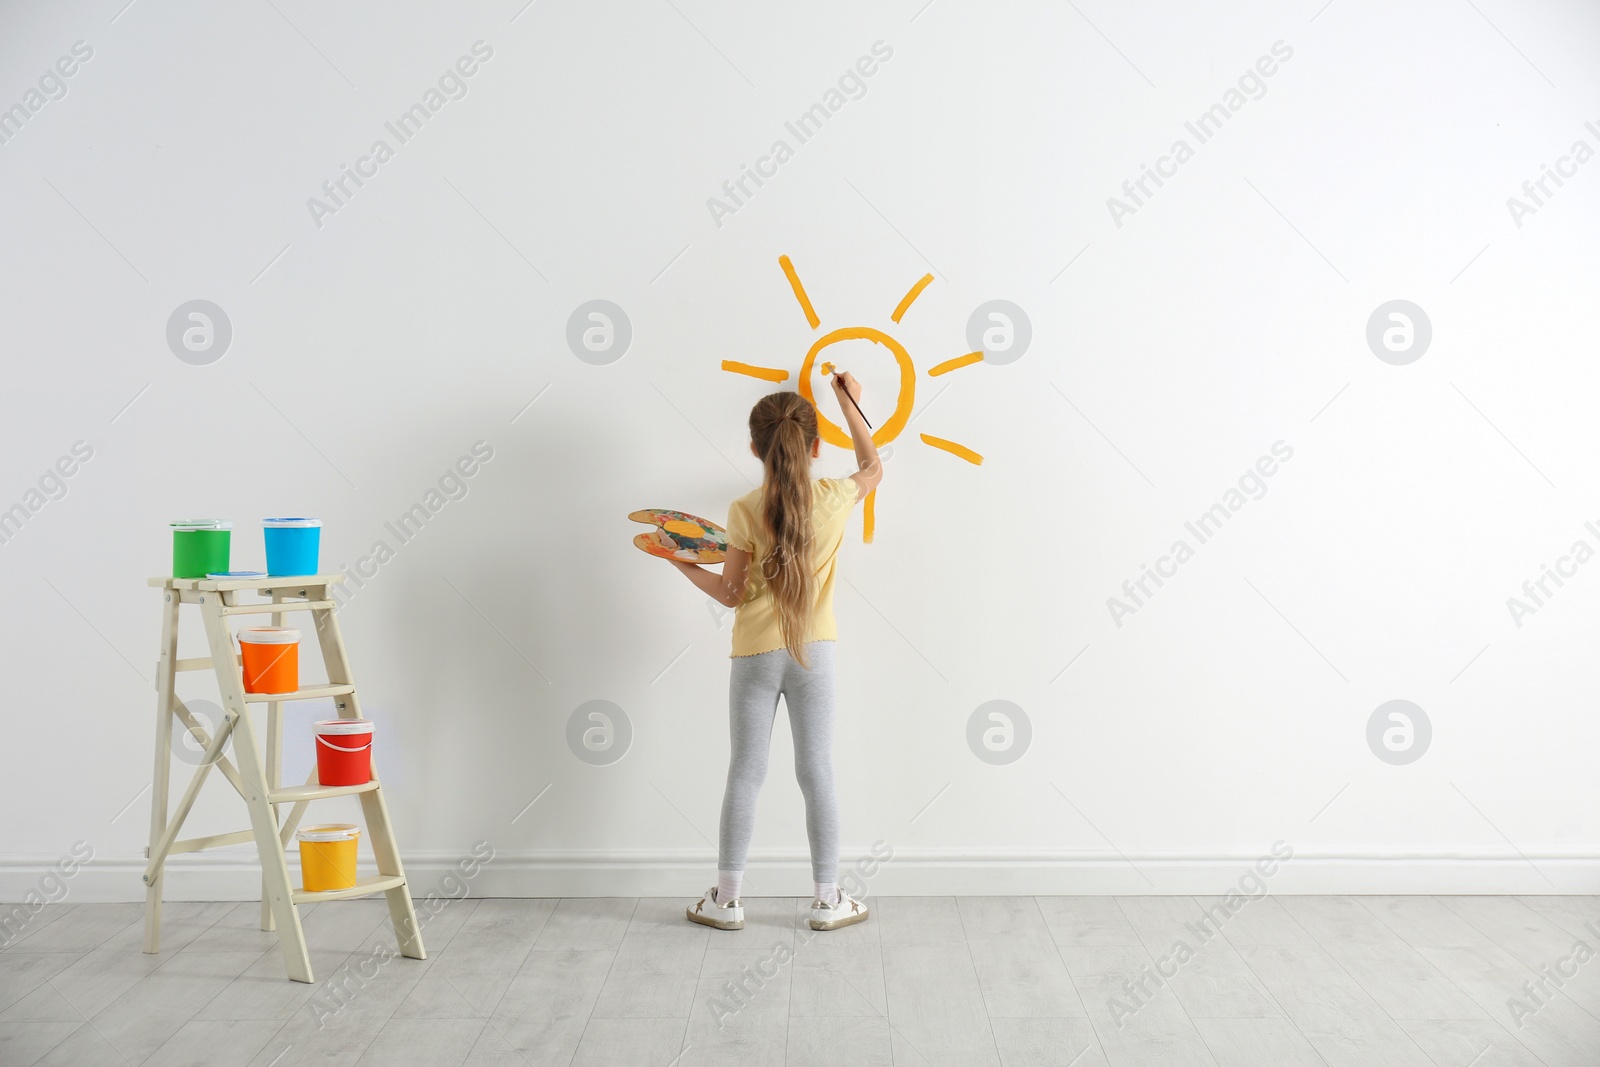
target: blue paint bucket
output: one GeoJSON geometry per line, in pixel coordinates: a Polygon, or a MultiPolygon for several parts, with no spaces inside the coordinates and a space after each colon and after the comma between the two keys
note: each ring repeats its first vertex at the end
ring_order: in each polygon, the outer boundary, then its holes
{"type": "Polygon", "coordinates": [[[319,551],[321,520],[317,518],[293,517],[263,519],[263,526],[268,576],[306,576],[318,574],[319,551]]]}

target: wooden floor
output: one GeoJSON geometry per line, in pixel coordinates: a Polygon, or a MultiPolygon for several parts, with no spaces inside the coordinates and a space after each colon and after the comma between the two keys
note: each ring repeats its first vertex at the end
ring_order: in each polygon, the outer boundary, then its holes
{"type": "Polygon", "coordinates": [[[303,908],[318,986],[287,982],[274,938],[257,930],[258,904],[168,904],[163,953],[142,954],[139,904],[63,905],[45,909],[0,952],[0,1063],[8,1067],[381,1065],[385,1067],[547,1067],[551,1065],[902,1065],[1102,1067],[1203,1064],[1224,1067],[1594,1067],[1600,1063],[1600,962],[1571,956],[1579,938],[1600,950],[1600,897],[1265,897],[1231,913],[1217,899],[1186,897],[934,897],[877,899],[873,920],[848,929],[812,935],[799,899],[749,899],[745,931],[719,932],[684,922],[682,899],[491,899],[454,901],[425,922],[429,961],[390,959],[385,907],[374,899],[303,908]]]}

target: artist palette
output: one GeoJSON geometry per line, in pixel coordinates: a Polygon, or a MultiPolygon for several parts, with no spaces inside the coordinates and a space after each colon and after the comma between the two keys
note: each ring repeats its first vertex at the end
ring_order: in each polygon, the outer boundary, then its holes
{"type": "Polygon", "coordinates": [[[654,530],[636,535],[633,543],[643,551],[658,557],[702,564],[718,563],[724,560],[728,546],[726,532],[722,527],[705,519],[679,511],[663,509],[647,509],[630,513],[629,519],[655,526],[654,530]]]}

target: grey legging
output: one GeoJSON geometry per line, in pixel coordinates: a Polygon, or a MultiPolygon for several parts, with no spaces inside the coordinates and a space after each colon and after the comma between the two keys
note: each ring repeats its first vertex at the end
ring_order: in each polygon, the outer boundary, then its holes
{"type": "Polygon", "coordinates": [[[797,778],[805,800],[807,829],[814,881],[824,883],[836,880],[839,845],[839,822],[831,758],[834,717],[834,641],[815,641],[805,646],[810,669],[802,668],[785,649],[732,658],[730,689],[731,757],[720,823],[719,870],[744,872],[753,829],[757,797],[766,776],[771,735],[779,695],[784,698],[790,719],[797,778]]]}

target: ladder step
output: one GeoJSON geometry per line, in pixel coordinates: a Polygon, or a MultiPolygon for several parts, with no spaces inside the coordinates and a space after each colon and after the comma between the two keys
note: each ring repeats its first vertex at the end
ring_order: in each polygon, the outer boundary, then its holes
{"type": "Polygon", "coordinates": [[[356,688],[351,684],[324,684],[284,693],[245,693],[244,697],[247,702],[257,703],[305,700],[325,698],[353,693],[356,688]]]}
{"type": "Polygon", "coordinates": [[[155,577],[149,579],[147,585],[151,587],[190,591],[232,591],[256,589],[270,591],[288,588],[298,589],[320,587],[345,582],[344,574],[334,573],[324,575],[239,578],[231,579],[218,579],[155,577]]]}
{"type": "Polygon", "coordinates": [[[348,899],[387,891],[404,886],[406,882],[404,876],[392,875],[378,875],[358,879],[355,885],[348,889],[312,892],[297,889],[293,894],[293,901],[296,905],[313,902],[348,899]]]}
{"type": "Polygon", "coordinates": [[[378,780],[374,779],[366,783],[355,785],[302,785],[281,788],[269,791],[269,802],[274,804],[285,803],[293,803],[368,792],[378,789],[380,784],[378,780]]]}
{"type": "Polygon", "coordinates": [[[301,611],[331,610],[336,604],[331,600],[307,601],[286,601],[226,606],[220,610],[223,616],[278,613],[301,611]]]}

